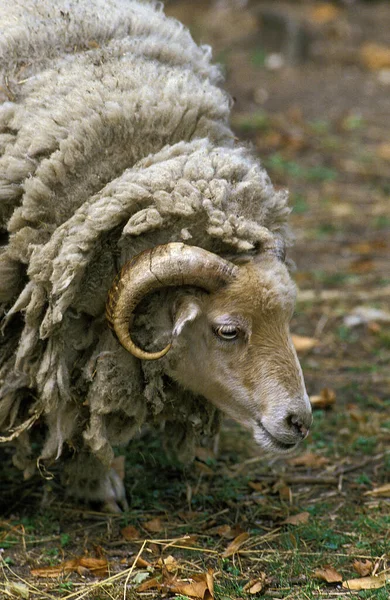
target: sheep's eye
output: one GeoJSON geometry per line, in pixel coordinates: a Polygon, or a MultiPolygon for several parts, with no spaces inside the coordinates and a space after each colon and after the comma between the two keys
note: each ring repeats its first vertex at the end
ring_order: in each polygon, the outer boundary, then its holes
{"type": "Polygon", "coordinates": [[[215,328],[215,331],[216,335],[222,339],[229,341],[233,341],[234,340],[238,337],[239,333],[239,329],[238,328],[234,326],[223,325],[215,328]]]}

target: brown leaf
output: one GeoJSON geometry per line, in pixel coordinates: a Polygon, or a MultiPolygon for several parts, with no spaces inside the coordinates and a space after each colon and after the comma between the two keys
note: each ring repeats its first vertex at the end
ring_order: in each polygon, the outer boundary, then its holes
{"type": "Polygon", "coordinates": [[[281,523],[283,524],[287,524],[296,525],[303,524],[307,523],[310,517],[310,513],[306,511],[304,511],[304,512],[289,516],[281,523]]]}
{"type": "Polygon", "coordinates": [[[130,525],[128,525],[121,530],[121,535],[123,536],[126,541],[130,541],[142,538],[140,533],[134,526],[130,525]]]}
{"type": "Polygon", "coordinates": [[[349,247],[351,251],[357,254],[370,254],[386,250],[387,246],[386,242],[382,240],[364,240],[366,241],[357,242],[350,244],[349,247]]]}
{"type": "Polygon", "coordinates": [[[314,573],[314,577],[327,582],[328,583],[333,583],[342,582],[343,578],[332,566],[327,565],[322,568],[315,569],[314,573]]]}
{"type": "Polygon", "coordinates": [[[345,581],[342,582],[342,587],[345,589],[357,591],[362,590],[378,589],[385,586],[388,580],[390,581],[390,573],[382,573],[381,575],[368,577],[358,578],[345,581]]]}
{"type": "Polygon", "coordinates": [[[310,396],[310,401],[313,408],[319,408],[321,409],[328,408],[334,405],[336,401],[336,397],[335,392],[329,388],[325,388],[321,390],[319,395],[310,396]]]}
{"type": "Polygon", "coordinates": [[[223,559],[224,558],[234,555],[233,554],[237,553],[240,548],[244,543],[244,542],[248,540],[250,536],[247,532],[243,532],[234,539],[227,547],[222,555],[223,559]]]}
{"type": "Polygon", "coordinates": [[[361,47],[360,52],[360,56],[361,60],[365,67],[371,70],[378,70],[385,69],[390,67],[390,47],[381,44],[373,43],[366,43],[361,47]]]}
{"type": "Polygon", "coordinates": [[[108,573],[108,564],[107,559],[103,558],[81,557],[76,557],[78,558],[68,560],[58,565],[39,568],[30,570],[33,576],[44,578],[53,578],[61,576],[71,572],[76,572],[82,575],[86,573],[99,577],[106,577],[108,573]]]}
{"type": "Polygon", "coordinates": [[[352,273],[356,274],[365,273],[369,273],[373,271],[374,269],[374,262],[371,260],[367,258],[359,258],[361,259],[353,260],[350,264],[349,271],[352,273]]]}
{"type": "Polygon", "coordinates": [[[215,474],[214,470],[206,464],[200,461],[195,460],[194,462],[194,466],[197,472],[203,474],[207,476],[214,476],[215,474]]]}
{"type": "Polygon", "coordinates": [[[353,568],[361,577],[365,577],[369,575],[372,571],[373,567],[373,563],[369,560],[359,561],[360,560],[355,560],[353,564],[353,568]]]}
{"type": "Polygon", "coordinates": [[[160,578],[162,576],[158,575],[160,576],[150,579],[148,579],[143,582],[136,588],[138,593],[139,592],[143,592],[154,588],[160,589],[162,586],[160,578]]]}
{"type": "Polygon", "coordinates": [[[167,556],[169,557],[163,558],[159,558],[156,564],[158,568],[164,569],[169,573],[173,573],[178,571],[179,565],[175,558],[171,555],[167,556]]]}
{"type": "Polygon", "coordinates": [[[152,519],[144,523],[143,522],[143,527],[148,531],[152,533],[158,533],[162,532],[164,528],[160,517],[156,517],[152,519]]]}
{"type": "Polygon", "coordinates": [[[250,580],[243,588],[243,590],[250,594],[256,594],[260,592],[265,588],[266,582],[267,576],[266,578],[266,573],[262,572],[260,572],[258,577],[255,579],[250,580]]]}
{"type": "Polygon", "coordinates": [[[390,162],[390,143],[388,142],[384,142],[380,144],[379,144],[376,149],[376,154],[378,157],[390,162]]]}
{"type": "MultiPolygon", "coordinates": [[[[152,564],[140,556],[136,559],[135,565],[136,567],[141,568],[147,568],[152,566],[152,564]]],[[[128,563],[132,565],[134,563],[131,561],[128,563]]]]}
{"type": "Polygon", "coordinates": [[[247,485],[255,491],[262,492],[268,489],[269,485],[265,482],[255,482],[249,481],[247,485]]]}
{"type": "Polygon", "coordinates": [[[390,496],[390,483],[388,483],[366,492],[365,491],[364,495],[377,497],[378,496],[390,496]]]}
{"type": "Polygon", "coordinates": [[[240,525],[235,525],[237,526],[231,527],[232,526],[225,524],[227,525],[222,525],[219,527],[215,529],[215,534],[216,533],[220,536],[225,538],[226,539],[232,539],[232,540],[244,532],[240,525]]]}
{"type": "Polygon", "coordinates": [[[303,466],[313,468],[318,468],[330,463],[328,458],[318,455],[312,452],[307,452],[295,458],[288,459],[288,464],[295,466],[303,466]]]}
{"type": "Polygon", "coordinates": [[[310,350],[315,347],[318,346],[319,342],[317,339],[309,337],[292,334],[291,337],[295,348],[297,352],[306,351],[310,350]]]}
{"type": "MultiPolygon", "coordinates": [[[[225,524],[220,526],[215,530],[217,532],[216,533],[222,537],[230,537],[230,536],[232,529],[230,525],[225,524]]],[[[233,538],[235,537],[233,534],[233,538]]]]}
{"type": "Polygon", "coordinates": [[[164,587],[167,591],[188,596],[191,598],[196,598],[202,600],[214,600],[214,591],[213,572],[210,568],[206,573],[192,575],[188,580],[177,580],[175,579],[169,580],[164,583],[164,587]]]}
{"type": "Polygon", "coordinates": [[[72,571],[73,569],[68,570],[66,566],[63,562],[61,565],[54,566],[40,567],[42,568],[31,569],[31,575],[35,577],[48,578],[53,578],[58,577],[72,571]]]}
{"type": "Polygon", "coordinates": [[[292,504],[292,491],[290,487],[291,486],[289,486],[283,482],[282,481],[279,485],[277,484],[273,486],[273,489],[279,493],[279,497],[283,500],[287,501],[292,504]]]}
{"type": "Polygon", "coordinates": [[[108,572],[108,563],[106,558],[80,557],[80,567],[87,569],[94,575],[98,577],[103,577],[107,576],[108,572]]]}
{"type": "Polygon", "coordinates": [[[309,13],[309,19],[314,23],[319,25],[323,25],[333,21],[339,17],[341,13],[341,9],[328,2],[323,2],[312,8],[309,13]]]}

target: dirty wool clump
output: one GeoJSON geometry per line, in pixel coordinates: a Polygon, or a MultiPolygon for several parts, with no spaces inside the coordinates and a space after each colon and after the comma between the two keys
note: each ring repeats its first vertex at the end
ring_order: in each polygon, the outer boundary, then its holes
{"type": "MultiPolygon", "coordinates": [[[[198,436],[214,434],[219,424],[216,408],[167,381],[159,362],[139,361],[124,350],[110,332],[103,314],[107,293],[118,270],[127,260],[144,249],[171,241],[183,241],[229,257],[258,248],[271,232],[288,239],[286,194],[275,192],[265,171],[245,147],[237,146],[228,124],[230,99],[218,86],[221,71],[210,62],[210,48],[196,45],[187,30],[175,20],[166,18],[158,5],[127,0],[12,0],[0,0],[0,295],[2,322],[0,358],[0,425],[3,443],[12,440],[17,445],[13,461],[29,475],[39,459],[42,465],[71,452],[82,458],[72,461],[75,473],[87,458],[95,463],[96,476],[110,465],[113,457],[112,445],[127,443],[143,424],[157,424],[166,431],[165,439],[183,460],[190,459],[198,436]],[[32,449],[35,435],[41,440],[38,452],[32,449]]],[[[147,347],[151,322],[137,337],[147,347]]]]}

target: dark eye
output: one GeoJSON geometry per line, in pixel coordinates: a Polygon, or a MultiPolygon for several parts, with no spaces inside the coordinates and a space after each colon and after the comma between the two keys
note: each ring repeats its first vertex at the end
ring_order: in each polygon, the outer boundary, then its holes
{"type": "Polygon", "coordinates": [[[215,328],[215,333],[218,337],[227,341],[231,341],[236,339],[237,338],[239,334],[239,330],[237,327],[233,326],[226,325],[222,325],[215,328]]]}

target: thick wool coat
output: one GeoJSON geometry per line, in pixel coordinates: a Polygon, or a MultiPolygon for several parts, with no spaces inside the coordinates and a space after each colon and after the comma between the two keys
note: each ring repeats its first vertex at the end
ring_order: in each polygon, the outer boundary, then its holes
{"type": "MultiPolygon", "coordinates": [[[[186,392],[165,378],[161,361],[143,364],[124,351],[110,331],[103,315],[107,292],[117,271],[126,260],[148,247],[171,241],[181,241],[229,256],[256,250],[271,231],[288,238],[286,194],[275,191],[264,169],[245,147],[237,144],[228,123],[231,100],[218,86],[221,71],[210,62],[210,48],[196,45],[187,30],[175,20],[166,18],[158,5],[128,0],[0,0],[0,300],[3,319],[0,355],[0,441],[14,440],[17,448],[14,461],[28,475],[36,463],[76,451],[84,460],[87,455],[104,471],[111,463],[114,445],[125,443],[146,423],[162,427],[167,441],[184,460],[190,458],[199,435],[215,433],[219,416],[209,403],[186,392]],[[42,443],[31,445],[36,436],[42,443]]],[[[144,314],[138,336],[147,347],[153,332],[153,319],[144,314]]],[[[85,463],[74,461],[74,470],[85,470],[85,463]]]]}

